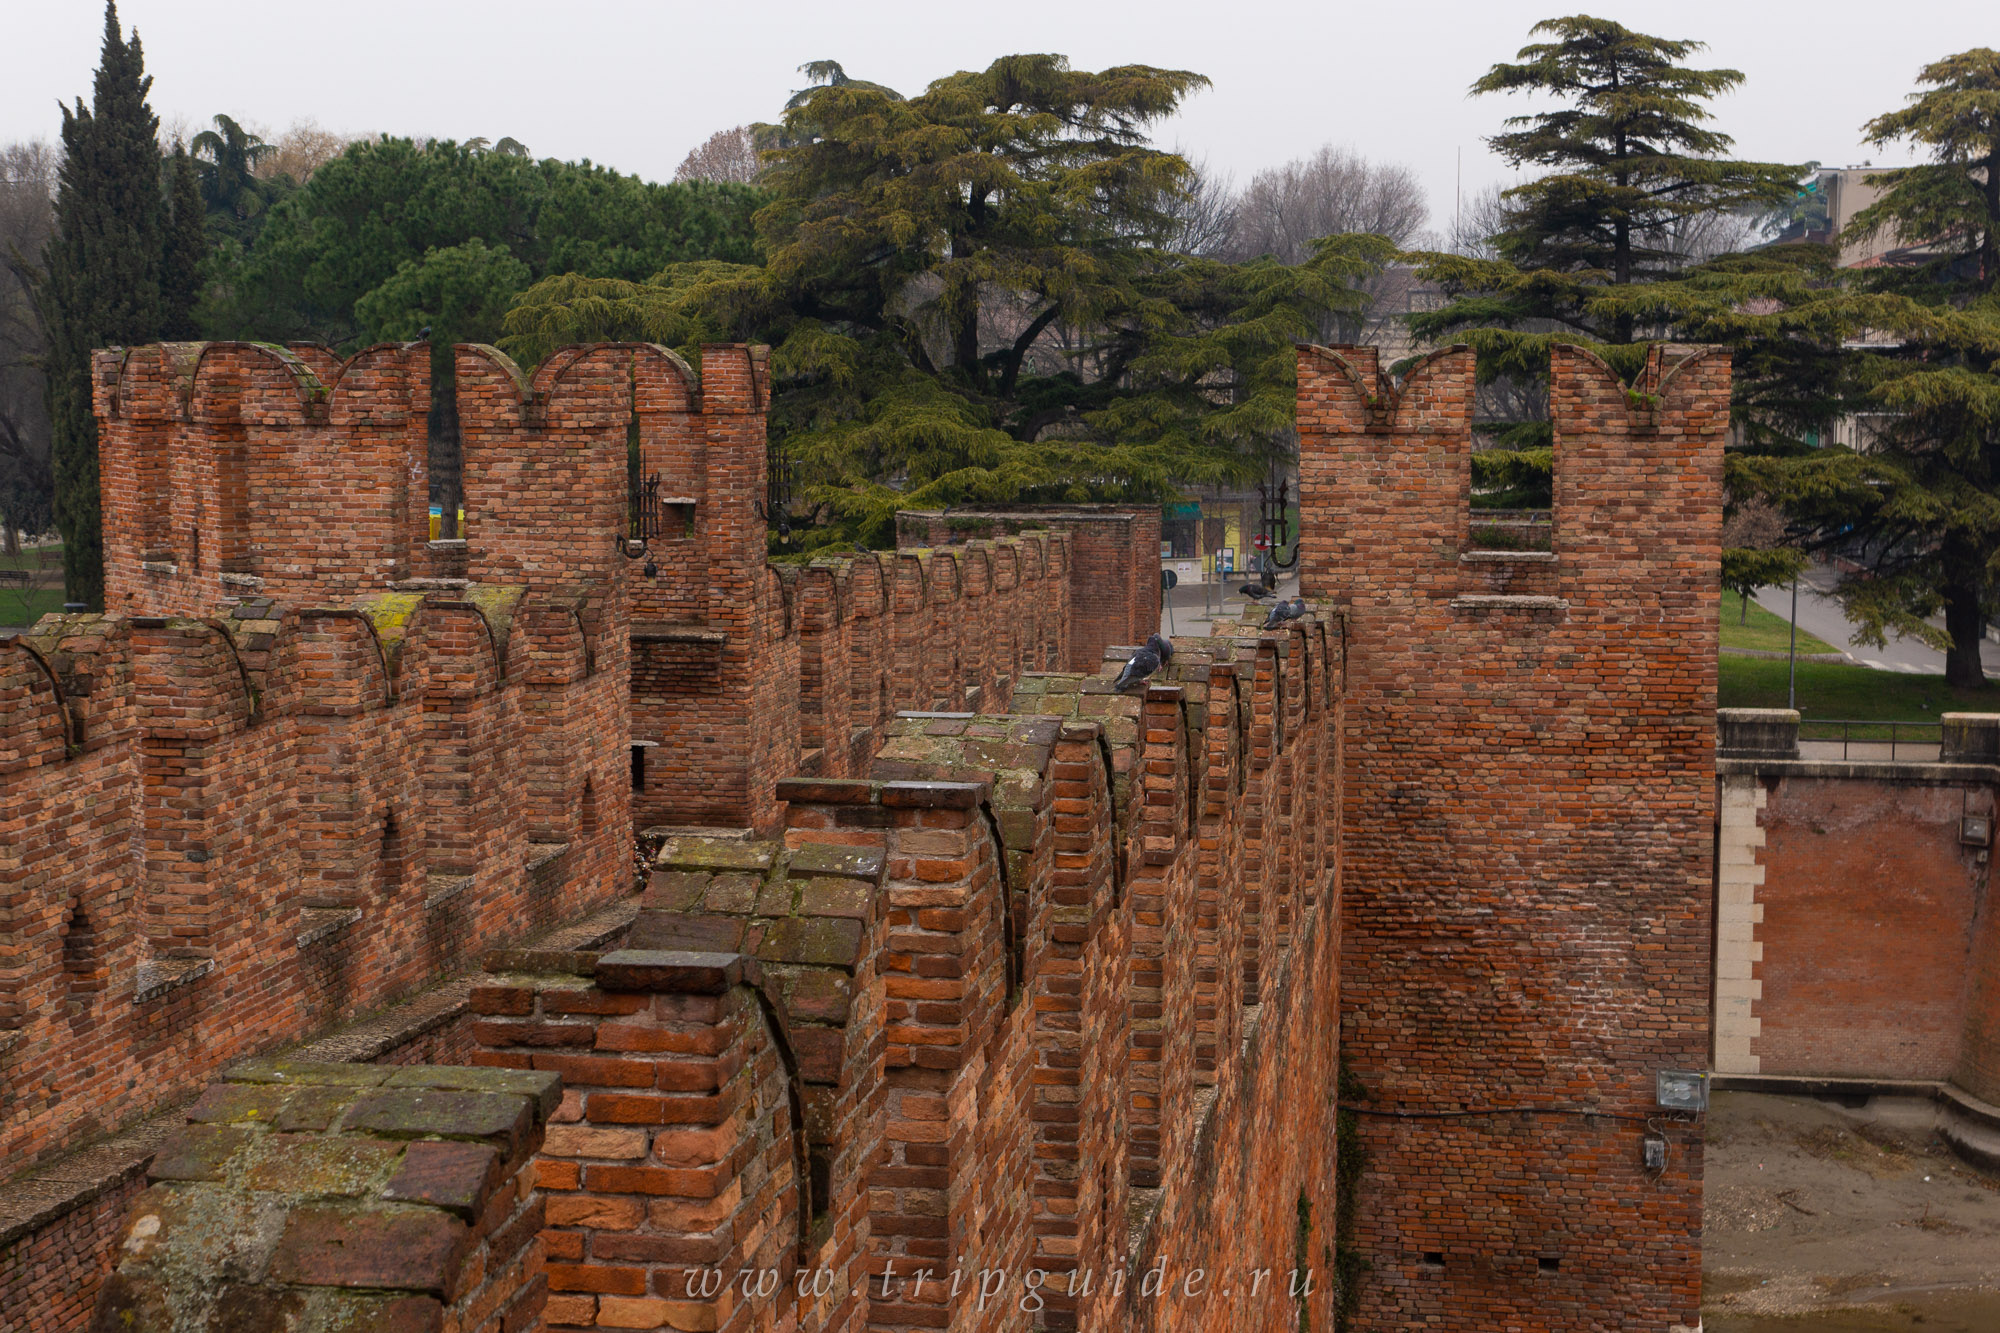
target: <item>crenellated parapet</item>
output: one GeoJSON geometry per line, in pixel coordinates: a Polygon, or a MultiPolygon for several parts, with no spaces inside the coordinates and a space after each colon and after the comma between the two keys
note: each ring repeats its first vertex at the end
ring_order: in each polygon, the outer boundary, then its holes
{"type": "Polygon", "coordinates": [[[98,352],[93,364],[104,512],[107,609],[125,613],[213,612],[237,596],[260,593],[288,602],[345,598],[386,581],[427,572],[427,423],[430,395],[428,349],[420,345],[378,344],[341,363],[322,353],[258,343],[185,343],[98,352]]]}
{"type": "MultiPolygon", "coordinates": [[[[288,607],[251,597],[215,616],[53,616],[0,647],[0,736],[11,759],[0,772],[0,806],[24,813],[0,854],[0,1054],[9,1085],[46,1091],[0,1105],[0,1151],[23,1163],[117,1124],[98,1118],[109,1097],[130,1116],[172,1101],[226,1063],[421,987],[450,972],[471,943],[548,927],[610,899],[629,884],[630,835],[621,643],[588,625],[596,593],[480,584],[368,595],[347,606],[288,607]]],[[[598,603],[599,621],[622,624],[622,609],[598,603]]]]}
{"type": "MultiPolygon", "coordinates": [[[[636,920],[605,952],[495,952],[471,998],[479,1064],[562,1076],[565,1092],[536,1169],[546,1199],[547,1319],[556,1327],[619,1326],[658,1308],[695,1327],[820,1330],[906,1327],[1194,1329],[1223,1318],[1258,1327],[1332,1315],[1324,1281],[1302,1296],[1255,1270],[1296,1251],[1302,1214],[1313,1251],[1331,1243],[1333,1108],[1325,1097],[1336,1059],[1337,874],[1304,822],[1283,818],[1281,783],[1316,805],[1335,782],[1341,694],[1323,692],[1340,625],[1321,613],[1274,632],[1235,626],[1184,648],[1171,679],[1121,695],[1109,677],[1026,672],[1012,686],[1016,712],[902,711],[887,718],[865,775],[788,777],[780,837],[673,835],[662,846],[636,920]],[[1267,945],[1261,993],[1242,995],[1242,847],[1264,848],[1272,902],[1293,904],[1290,934],[1267,945]],[[1158,1266],[1177,1283],[1198,1266],[1197,1295],[1163,1294],[1144,1275],[1158,1266]]],[[[832,623],[836,570],[814,566],[795,579],[802,632],[832,623]]],[[[981,597],[980,573],[948,586],[981,597]]],[[[936,558],[902,562],[933,576],[936,558]]]]}
{"type": "Polygon", "coordinates": [[[937,511],[906,510],[897,512],[898,549],[952,550],[1006,537],[1041,533],[1065,537],[1061,567],[1044,574],[1069,581],[1067,603],[1073,610],[1064,644],[1042,643],[1040,669],[1093,671],[1107,644],[1139,642],[1158,628],[1161,612],[1158,564],[1153,555],[1159,548],[1161,512],[1158,506],[1062,505],[937,511]]]}
{"type": "Polygon", "coordinates": [[[1360,889],[1345,903],[1341,987],[1351,1086],[1402,1116],[1359,1115],[1358,1146],[1371,1165],[1359,1202],[1356,1243],[1369,1265],[1358,1318],[1486,1327],[1525,1311],[1576,1310],[1551,1326],[1694,1326],[1699,1323],[1700,1127],[1669,1126],[1665,1169],[1647,1168],[1639,1145],[1662,1069],[1703,1069],[1708,1059],[1718,567],[1731,361],[1725,349],[1652,346],[1637,381],[1627,386],[1590,350],[1556,345],[1550,359],[1553,503],[1534,542],[1472,504],[1471,350],[1444,349],[1389,384],[1363,348],[1299,348],[1304,594],[1347,615],[1343,874],[1360,889]],[[1507,1104],[1533,1115],[1532,1134],[1463,1108],[1507,1104]],[[1531,1201],[1503,1182],[1525,1174],[1546,1183],[1531,1201]],[[1606,1217],[1628,1219],[1617,1238],[1602,1230],[1606,1217]]]}
{"type": "Polygon", "coordinates": [[[1018,536],[942,547],[820,556],[808,564],[761,565],[768,580],[753,621],[755,653],[737,650],[742,631],[712,622],[638,624],[634,633],[634,742],[643,751],[643,787],[636,799],[641,825],[774,829],[780,817],[775,791],[779,779],[798,773],[836,777],[864,772],[886,724],[899,709],[989,711],[1003,707],[1018,680],[1063,658],[1073,617],[1067,579],[1070,537],[1038,529],[1018,536]]]}

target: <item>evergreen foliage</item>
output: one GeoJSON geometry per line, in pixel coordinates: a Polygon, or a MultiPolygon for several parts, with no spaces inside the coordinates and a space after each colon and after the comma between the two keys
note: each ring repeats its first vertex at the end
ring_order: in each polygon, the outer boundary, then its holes
{"type": "Polygon", "coordinates": [[[167,165],[168,204],[161,275],[162,337],[169,340],[192,340],[201,336],[195,314],[201,296],[202,274],[208,251],[205,204],[200,194],[195,166],[182,144],[177,143],[167,165]]]}
{"type": "Polygon", "coordinates": [[[212,117],[214,128],[195,135],[190,146],[196,164],[200,194],[215,232],[246,246],[254,243],[270,206],[290,189],[290,182],[263,179],[256,173],[259,164],[278,150],[225,114],[212,117]]]}
{"type": "MultiPolygon", "coordinates": [[[[364,298],[397,277],[405,264],[430,265],[432,255],[472,244],[511,256],[521,270],[489,265],[488,276],[524,283],[554,273],[640,279],[675,261],[714,256],[743,262],[756,258],[749,218],[764,197],[751,187],[700,182],[657,186],[585,162],[569,163],[455,144],[386,138],[353,146],[315,171],[308,183],[272,206],[255,243],[244,251],[225,246],[217,258],[217,289],[205,314],[215,335],[321,341],[345,349],[389,334],[362,314],[364,298]]],[[[454,331],[461,337],[487,341],[501,333],[497,321],[468,323],[454,331]]],[[[385,296],[365,308],[382,315],[401,309],[400,298],[385,296]]],[[[503,303],[519,286],[495,292],[503,303]]]]}
{"type": "Polygon", "coordinates": [[[1677,281],[1630,294],[1624,308],[1634,318],[1671,320],[1690,337],[1736,346],[1738,414],[1756,447],[1731,457],[1731,488],[1768,497],[1785,508],[1802,542],[1839,549],[1866,568],[1843,581],[1838,592],[1862,640],[1880,643],[1889,632],[1925,639],[1946,652],[1947,679],[1960,687],[1984,681],[1981,650],[2000,565],[2000,130],[2000,53],[1982,47],[1925,66],[1909,107],[1871,120],[1866,131],[1878,146],[1903,139],[1929,150],[1929,163],[1867,178],[1887,188],[1876,204],[1860,213],[1842,239],[1852,241],[1892,226],[1901,245],[1884,263],[1840,269],[1829,246],[1788,245],[1705,265],[1677,281]],[[1856,421],[1861,447],[1810,447],[1843,417],[1856,421]]]}
{"type": "Polygon", "coordinates": [[[1148,143],[1144,131],[1207,81],[1196,73],[1131,66],[1087,73],[1052,55],[1021,55],[939,79],[914,98],[848,77],[829,61],[807,69],[818,84],[793,98],[778,132],[763,136],[770,202],[755,219],[767,263],[694,262],[670,266],[643,281],[550,276],[525,292],[507,321],[509,348],[531,363],[564,341],[636,337],[693,350],[701,341],[755,339],[773,343],[773,438],[798,467],[805,500],[828,503],[840,522],[819,537],[890,545],[898,506],[1167,498],[1178,485],[1256,477],[1290,450],[1295,340],[1310,338],[1327,312],[1360,307],[1356,284],[1394,252],[1384,237],[1325,238],[1304,263],[1224,263],[1164,249],[1179,226],[1171,204],[1192,182],[1187,162],[1148,143]]]}
{"type": "Polygon", "coordinates": [[[154,342],[162,331],[163,206],[156,118],[146,102],[152,79],[144,75],[139,35],[123,40],[114,4],[107,3],[103,44],[90,107],[63,108],[63,157],[56,206],[56,229],[46,253],[46,270],[38,297],[48,338],[47,380],[58,529],[64,538],[66,600],[101,608],[103,583],[96,427],[92,411],[90,360],[94,348],[154,342]]]}
{"type": "MultiPolygon", "coordinates": [[[[1644,357],[1619,351],[1641,333],[1630,306],[1605,300],[1621,291],[1672,277],[1691,264],[1702,225],[1720,213],[1769,209],[1792,199],[1801,167],[1728,159],[1731,138],[1708,127],[1708,101],[1743,81],[1738,70],[1688,68],[1683,62],[1704,44],[1636,33],[1612,21],[1581,15],[1539,22],[1532,33],[1550,39],[1523,47],[1514,63],[1498,63],[1471,86],[1472,93],[1542,93],[1566,104],[1556,110],[1512,118],[1487,142],[1513,165],[1547,173],[1504,193],[1503,227],[1490,239],[1496,257],[1433,253],[1416,256],[1421,276],[1441,284],[1451,299],[1443,308],[1412,317],[1412,330],[1420,340],[1469,342],[1476,351],[1481,382],[1545,380],[1550,346],[1559,341],[1593,346],[1628,377],[1644,357]]],[[[1515,458],[1487,450],[1475,456],[1475,480],[1486,502],[1547,504],[1550,461],[1547,421],[1481,423],[1515,458]]]]}

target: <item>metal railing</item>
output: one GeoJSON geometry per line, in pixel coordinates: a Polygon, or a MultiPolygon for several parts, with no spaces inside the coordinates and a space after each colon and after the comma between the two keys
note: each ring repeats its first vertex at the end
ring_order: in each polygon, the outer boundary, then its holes
{"type": "MultiPolygon", "coordinates": [[[[1933,721],[1890,721],[1843,719],[1801,719],[1799,737],[1803,754],[1806,744],[1840,745],[1840,758],[1935,760],[1942,748],[1942,723],[1933,721]]],[[[1811,757],[1830,757],[1823,753],[1811,757]]]]}

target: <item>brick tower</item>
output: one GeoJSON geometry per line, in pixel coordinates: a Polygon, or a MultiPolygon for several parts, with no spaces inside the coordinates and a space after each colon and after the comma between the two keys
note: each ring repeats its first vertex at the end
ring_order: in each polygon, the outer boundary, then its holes
{"type": "Polygon", "coordinates": [[[1501,550],[1469,509],[1473,354],[1459,346],[1426,357],[1396,386],[1379,373],[1373,348],[1302,348],[1298,357],[1305,591],[1350,615],[1343,961],[1343,1107],[1356,1113],[1362,1175],[1354,1240],[1371,1266],[1362,1280],[1361,1327],[1486,1327],[1685,1329],[1699,1325],[1702,1124],[1657,1104],[1657,1071],[1706,1068],[1721,454],[1728,417],[1730,361],[1716,349],[1656,348],[1631,389],[1588,351],[1557,346],[1551,359],[1555,465],[1552,550],[1501,550]]]}

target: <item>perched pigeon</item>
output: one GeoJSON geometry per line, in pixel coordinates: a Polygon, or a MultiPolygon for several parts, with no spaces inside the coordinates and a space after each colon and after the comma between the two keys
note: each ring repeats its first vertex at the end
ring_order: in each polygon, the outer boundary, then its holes
{"type": "Polygon", "coordinates": [[[1137,649],[1129,659],[1116,679],[1114,687],[1121,692],[1145,681],[1170,659],[1174,651],[1170,640],[1156,633],[1150,636],[1144,646],[1137,649]]]}
{"type": "Polygon", "coordinates": [[[1305,615],[1308,609],[1302,598],[1286,601],[1282,600],[1273,604],[1262,626],[1265,629],[1275,628],[1282,623],[1299,619],[1305,615]]]}
{"type": "Polygon", "coordinates": [[[431,326],[427,325],[421,328],[417,335],[416,341],[421,342],[428,341],[432,332],[431,326]]]}

